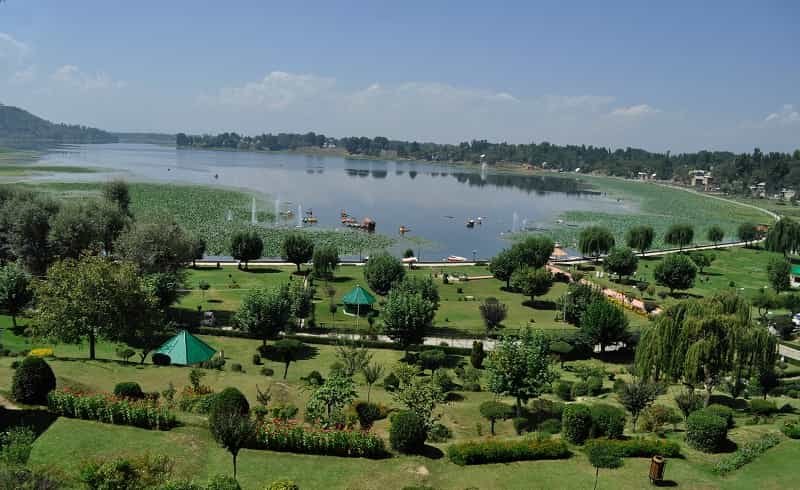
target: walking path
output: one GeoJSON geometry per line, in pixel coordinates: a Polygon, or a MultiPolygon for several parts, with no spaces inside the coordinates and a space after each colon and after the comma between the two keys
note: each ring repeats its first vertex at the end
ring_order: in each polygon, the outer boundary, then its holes
{"type": "Polygon", "coordinates": [[[778,351],[779,355],[792,359],[796,360],[800,360],[800,350],[781,344],[778,345],[778,351]]]}
{"type": "Polygon", "coordinates": [[[9,400],[2,395],[0,395],[0,407],[2,407],[9,410],[17,410],[20,408],[17,406],[9,400]]]}

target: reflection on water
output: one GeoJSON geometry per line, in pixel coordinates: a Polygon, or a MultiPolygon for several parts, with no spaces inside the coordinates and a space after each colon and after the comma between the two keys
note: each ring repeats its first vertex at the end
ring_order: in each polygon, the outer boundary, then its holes
{"type": "Polygon", "coordinates": [[[514,215],[530,229],[544,230],[565,224],[556,224],[559,215],[568,210],[585,210],[623,213],[631,210],[573,178],[541,175],[519,175],[439,163],[399,161],[351,160],[333,156],[184,149],[142,144],[111,144],[61,147],[47,152],[41,159],[41,164],[99,167],[109,171],[92,174],[61,174],[49,177],[61,180],[105,180],[114,175],[124,175],[131,179],[237,187],[293,202],[313,211],[319,222],[315,226],[340,228],[342,210],[359,220],[369,216],[377,222],[377,232],[397,236],[401,225],[410,229],[406,237],[420,236],[440,244],[438,248],[423,246],[423,259],[438,259],[447,255],[489,257],[508,244],[502,237],[514,227],[514,215]],[[469,229],[466,225],[471,218],[480,223],[469,229]]]}

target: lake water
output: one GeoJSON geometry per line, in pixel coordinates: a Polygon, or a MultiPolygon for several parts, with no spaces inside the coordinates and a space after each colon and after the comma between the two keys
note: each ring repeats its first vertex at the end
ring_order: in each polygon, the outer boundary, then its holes
{"type": "MultiPolygon", "coordinates": [[[[571,225],[557,220],[565,210],[585,210],[618,213],[632,212],[631,204],[618,202],[572,178],[559,176],[520,175],[484,168],[421,162],[346,159],[339,157],[281,153],[243,152],[184,149],[142,144],[72,145],[48,151],[39,159],[39,164],[96,167],[108,170],[92,174],[58,174],[36,178],[64,181],[104,180],[120,175],[132,180],[198,184],[238,188],[263,194],[263,199],[270,203],[279,198],[281,211],[292,209],[294,218],[282,220],[282,226],[296,226],[298,206],[305,212],[310,210],[318,220],[317,227],[342,228],[340,213],[344,210],[358,220],[368,216],[376,222],[376,232],[398,237],[401,225],[411,229],[404,237],[423,237],[436,245],[422,245],[421,256],[423,260],[438,260],[448,255],[489,257],[508,245],[507,233],[525,228],[537,230],[571,225]],[[465,222],[482,217],[481,223],[469,229],[465,222]]],[[[274,203],[264,210],[274,212],[274,203]]],[[[397,248],[405,248],[409,243],[401,243],[397,248]]]]}

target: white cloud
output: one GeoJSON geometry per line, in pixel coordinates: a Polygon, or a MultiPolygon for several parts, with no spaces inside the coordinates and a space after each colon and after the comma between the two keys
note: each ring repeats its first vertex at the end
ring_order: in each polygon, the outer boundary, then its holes
{"type": "Polygon", "coordinates": [[[295,74],[279,71],[274,71],[268,74],[260,81],[250,82],[238,87],[223,88],[215,95],[207,96],[201,96],[200,100],[206,104],[239,107],[257,107],[273,111],[281,111],[297,103],[307,101],[316,97],[324,96],[335,84],[334,78],[319,77],[312,75],[295,74]]]}
{"type": "Polygon", "coordinates": [[[784,104],[780,111],[771,113],[765,117],[763,123],[767,125],[786,125],[800,123],[800,112],[797,111],[792,104],[784,104]]]}
{"type": "Polygon", "coordinates": [[[63,65],[55,71],[51,77],[53,80],[66,86],[77,88],[84,91],[98,90],[119,89],[124,88],[127,84],[125,81],[115,80],[105,72],[99,72],[92,74],[83,71],[75,65],[63,65]]]}
{"type": "Polygon", "coordinates": [[[30,51],[29,46],[25,43],[17,40],[9,34],[0,32],[0,60],[5,60],[16,63],[21,63],[23,59],[27,56],[30,51]]]}
{"type": "Polygon", "coordinates": [[[613,110],[609,115],[616,117],[637,118],[662,112],[661,111],[647,104],[640,104],[624,107],[620,107],[613,110]]]}

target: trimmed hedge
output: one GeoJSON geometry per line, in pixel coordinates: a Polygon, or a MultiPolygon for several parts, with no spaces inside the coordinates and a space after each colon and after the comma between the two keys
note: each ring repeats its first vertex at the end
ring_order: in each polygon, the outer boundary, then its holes
{"type": "Polygon", "coordinates": [[[724,475],[738,469],[754,460],[760,455],[781,442],[781,438],[775,434],[765,434],[759,439],[745,444],[732,454],[725,457],[718,461],[713,470],[717,474],[724,475]]]}
{"type": "Polygon", "coordinates": [[[592,421],[592,425],[590,433],[590,437],[595,438],[602,437],[606,437],[610,439],[617,439],[622,437],[624,429],[626,417],[624,411],[617,407],[605,404],[595,404],[590,407],[592,421]]]}
{"type": "Polygon", "coordinates": [[[391,417],[390,434],[390,441],[392,448],[403,453],[417,453],[421,451],[427,438],[427,431],[422,420],[416,413],[409,411],[397,412],[391,417]]]}
{"type": "Polygon", "coordinates": [[[587,441],[586,445],[594,444],[599,441],[615,449],[621,457],[651,457],[657,455],[668,457],[678,457],[680,454],[680,446],[677,442],[659,439],[639,438],[631,438],[633,439],[621,440],[595,439],[587,441]]]}
{"type": "Polygon", "coordinates": [[[545,460],[564,459],[570,457],[570,452],[566,444],[562,440],[550,439],[540,441],[530,438],[520,440],[489,440],[478,442],[467,442],[448,446],[447,453],[450,460],[454,463],[460,465],[469,465],[499,463],[530,460],[545,460]]]}
{"type": "Polygon", "coordinates": [[[318,430],[310,430],[303,427],[290,424],[266,423],[258,427],[255,438],[255,448],[276,451],[346,457],[360,457],[376,459],[385,457],[387,453],[385,447],[384,440],[372,433],[363,431],[345,430],[326,431],[318,430]]]}
{"type": "Polygon", "coordinates": [[[576,403],[568,405],[564,408],[562,416],[562,436],[568,441],[575,444],[582,444],[589,436],[592,426],[592,422],[591,409],[585,405],[576,403]]]}
{"type": "Polygon", "coordinates": [[[51,412],[66,417],[90,420],[119,425],[128,425],[148,429],[168,430],[177,424],[176,416],[169,409],[147,401],[135,401],[117,398],[107,394],[97,394],[91,395],[60,390],[50,392],[47,398],[48,407],[51,412]]]}
{"type": "Polygon", "coordinates": [[[114,395],[119,398],[137,399],[141,399],[145,397],[140,385],[136,382],[122,382],[115,385],[114,391],[114,395]]]}
{"type": "Polygon", "coordinates": [[[704,452],[716,452],[720,450],[727,438],[728,425],[725,419],[717,415],[699,409],[688,416],[687,421],[686,442],[694,448],[704,452]]]}
{"type": "Polygon", "coordinates": [[[778,412],[778,408],[775,402],[770,400],[756,399],[750,401],[749,409],[753,413],[759,415],[770,415],[774,413],[778,412]]]}
{"type": "Polygon", "coordinates": [[[43,404],[47,402],[48,393],[55,389],[56,385],[56,379],[54,374],[48,363],[41,358],[28,356],[24,358],[14,372],[12,380],[12,394],[15,401],[27,404],[43,404]]]}
{"type": "Polygon", "coordinates": [[[726,422],[728,429],[735,427],[734,414],[733,409],[727,406],[719,404],[710,404],[709,406],[702,409],[704,412],[712,414],[723,418],[726,422]]]}

